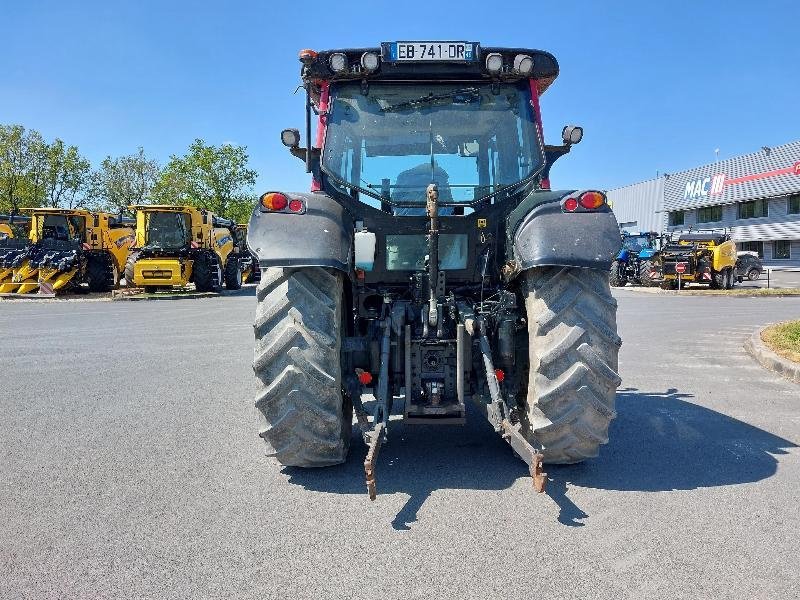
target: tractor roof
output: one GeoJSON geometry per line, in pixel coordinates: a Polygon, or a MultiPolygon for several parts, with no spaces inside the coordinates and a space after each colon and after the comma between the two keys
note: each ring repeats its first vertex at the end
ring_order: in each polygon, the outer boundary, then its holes
{"type": "Polygon", "coordinates": [[[67,209],[48,207],[38,207],[36,208],[22,208],[21,211],[34,214],[47,214],[70,215],[77,215],[82,216],[94,214],[100,214],[98,213],[94,213],[85,209],[75,208],[77,209],[67,209]]]}
{"type": "Polygon", "coordinates": [[[145,205],[132,205],[127,207],[131,210],[140,211],[163,211],[186,212],[194,211],[203,212],[206,210],[204,209],[189,205],[167,205],[147,204],[145,205]]]}
{"type": "Polygon", "coordinates": [[[310,82],[350,80],[367,81],[452,81],[456,80],[517,81],[531,77],[536,80],[538,91],[541,95],[553,82],[559,74],[558,62],[552,54],[539,49],[484,47],[475,42],[476,52],[472,61],[440,61],[434,60],[415,62],[396,61],[391,58],[391,43],[383,43],[380,48],[353,48],[319,51],[302,50],[301,55],[303,81],[310,82]],[[515,72],[512,66],[516,55],[527,55],[533,59],[533,71],[525,76],[515,72]],[[486,67],[486,57],[490,54],[502,54],[504,64],[502,72],[494,75],[489,73],[486,67]],[[379,66],[370,73],[360,66],[364,53],[375,53],[380,57],[379,66]],[[331,55],[339,53],[347,57],[347,69],[338,73],[333,71],[330,64],[331,55]]]}
{"type": "Polygon", "coordinates": [[[710,233],[688,233],[680,235],[679,240],[680,241],[712,242],[716,244],[720,244],[728,240],[726,234],[710,233]]]}

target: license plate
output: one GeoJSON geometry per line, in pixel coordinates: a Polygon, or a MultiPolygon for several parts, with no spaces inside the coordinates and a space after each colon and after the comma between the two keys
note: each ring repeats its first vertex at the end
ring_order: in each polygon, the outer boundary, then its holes
{"type": "Polygon", "coordinates": [[[383,60],[391,62],[473,62],[477,60],[478,44],[471,42],[413,42],[398,41],[383,44],[383,60]]]}

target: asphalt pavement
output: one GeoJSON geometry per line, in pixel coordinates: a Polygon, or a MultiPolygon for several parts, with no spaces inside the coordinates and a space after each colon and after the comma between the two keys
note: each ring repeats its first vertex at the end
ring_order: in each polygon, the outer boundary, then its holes
{"type": "Polygon", "coordinates": [[[377,464],[378,499],[370,503],[363,481],[364,448],[356,438],[347,465],[320,470],[284,469],[263,456],[252,405],[255,385],[251,369],[254,292],[250,287],[237,296],[163,302],[0,302],[0,597],[5,598],[697,598],[797,598],[800,594],[800,449],[800,387],[761,368],[741,347],[757,325],[800,316],[799,298],[735,298],[653,295],[618,290],[622,382],[610,441],[598,458],[576,466],[550,467],[547,494],[534,494],[526,468],[474,410],[466,427],[395,426],[377,464]]]}

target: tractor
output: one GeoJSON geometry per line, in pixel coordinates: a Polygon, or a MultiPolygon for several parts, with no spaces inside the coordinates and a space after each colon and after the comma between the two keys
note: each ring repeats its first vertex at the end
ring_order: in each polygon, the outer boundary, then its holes
{"type": "Polygon", "coordinates": [[[616,322],[616,302],[609,290],[609,269],[621,243],[618,224],[603,193],[595,190],[551,190],[549,167],[583,137],[582,127],[565,126],[559,145],[544,145],[539,100],[560,70],[553,54],[535,49],[482,47],[478,42],[388,42],[372,48],[300,52],[301,78],[306,100],[304,147],[299,129],[284,129],[280,138],[311,175],[310,193],[271,190],[261,195],[251,214],[247,241],[262,271],[256,299],[254,369],[259,387],[255,402],[267,454],[287,466],[320,467],[345,462],[351,441],[354,414],[367,449],[364,472],[369,499],[376,499],[376,460],[391,424],[462,425],[467,417],[466,402],[474,402],[497,433],[528,466],[537,492],[546,485],[543,463],[575,463],[597,455],[615,412],[619,339],[616,322]],[[317,115],[315,144],[312,140],[312,115],[317,115]]]}
{"type": "Polygon", "coordinates": [[[23,242],[20,238],[8,239],[16,247],[5,255],[0,253],[1,272],[0,292],[26,294],[38,291],[41,296],[67,292],[109,292],[119,284],[120,275],[128,257],[129,247],[133,240],[133,232],[129,219],[102,212],[91,212],[85,209],[29,208],[21,210],[30,214],[28,239],[23,242]],[[9,266],[12,271],[10,279],[6,277],[9,266]]]}
{"type": "Polygon", "coordinates": [[[660,269],[659,254],[662,238],[657,232],[641,232],[637,234],[622,231],[622,248],[611,266],[610,277],[610,284],[615,287],[622,287],[629,283],[637,284],[650,287],[658,285],[661,276],[660,269]]]}
{"type": "Polygon", "coordinates": [[[233,221],[219,217],[206,210],[192,206],[152,205],[138,205],[129,207],[136,215],[136,242],[125,268],[126,283],[130,286],[143,287],[146,292],[185,287],[192,282],[198,292],[209,292],[219,290],[224,282],[226,289],[235,290],[241,288],[244,272],[252,267],[252,258],[246,250],[245,234],[233,221]]]}
{"type": "Polygon", "coordinates": [[[711,230],[700,230],[673,234],[661,251],[661,259],[663,274],[662,289],[680,289],[684,284],[691,283],[707,284],[714,289],[732,289],[737,281],[736,269],[737,255],[735,243],[727,231],[711,230]]]}

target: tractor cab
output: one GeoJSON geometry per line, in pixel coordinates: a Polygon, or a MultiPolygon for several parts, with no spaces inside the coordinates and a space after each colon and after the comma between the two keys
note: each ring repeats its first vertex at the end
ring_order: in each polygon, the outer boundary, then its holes
{"type": "Polygon", "coordinates": [[[167,248],[174,249],[183,248],[189,245],[191,241],[191,220],[188,214],[178,212],[153,211],[145,213],[145,247],[167,248]]]}
{"type": "Polygon", "coordinates": [[[71,210],[67,209],[58,209],[39,208],[28,210],[32,219],[29,236],[30,240],[35,243],[43,242],[48,239],[56,242],[83,243],[87,241],[87,218],[91,213],[82,209],[71,210]]]}
{"type": "Polygon", "coordinates": [[[394,215],[425,216],[427,186],[436,184],[441,215],[463,215],[486,203],[498,203],[536,185],[547,189],[549,166],[583,136],[580,127],[566,127],[559,146],[544,145],[538,99],[557,77],[559,68],[553,55],[539,50],[486,48],[470,41],[444,44],[389,42],[376,49],[353,49],[319,52],[305,50],[300,53],[308,99],[308,123],[312,111],[320,115],[317,131],[317,148],[313,147],[308,126],[305,148],[301,148],[299,130],[282,131],[282,140],[295,155],[304,159],[318,186],[330,194],[361,201],[394,215]]]}
{"type": "Polygon", "coordinates": [[[197,247],[208,235],[204,232],[211,227],[209,219],[205,211],[191,206],[147,205],[138,205],[129,207],[136,214],[136,242],[135,247],[147,254],[157,255],[163,252],[173,254],[177,251],[187,252],[193,242],[197,247]]]}

